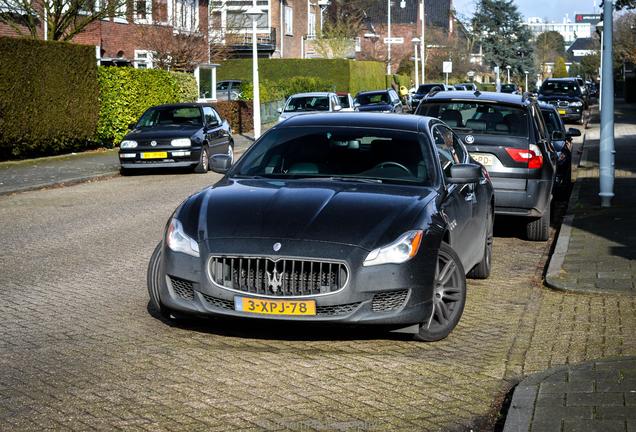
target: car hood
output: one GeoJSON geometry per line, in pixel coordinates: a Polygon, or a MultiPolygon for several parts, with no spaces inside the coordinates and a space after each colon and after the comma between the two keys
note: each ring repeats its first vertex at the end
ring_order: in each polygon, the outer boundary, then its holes
{"type": "Polygon", "coordinates": [[[143,128],[137,128],[126,135],[124,139],[133,140],[140,140],[170,138],[189,138],[202,128],[202,126],[182,125],[169,125],[163,126],[143,128]]]}
{"type": "Polygon", "coordinates": [[[556,101],[556,100],[572,102],[570,101],[582,101],[582,98],[577,96],[572,96],[565,94],[550,94],[548,95],[540,95],[538,96],[538,100],[543,101],[556,101]]]}
{"type": "Polygon", "coordinates": [[[223,181],[194,195],[184,203],[177,216],[182,222],[186,231],[198,231],[203,240],[226,238],[269,238],[277,240],[288,239],[337,243],[357,246],[369,250],[394,240],[401,234],[413,228],[418,217],[427,205],[437,194],[434,188],[406,186],[354,183],[323,180],[230,180],[223,181]],[[198,221],[197,226],[185,227],[198,221]]]}
{"type": "Polygon", "coordinates": [[[389,104],[370,104],[368,105],[362,105],[358,107],[358,110],[362,112],[377,111],[392,111],[393,107],[389,104]]]}

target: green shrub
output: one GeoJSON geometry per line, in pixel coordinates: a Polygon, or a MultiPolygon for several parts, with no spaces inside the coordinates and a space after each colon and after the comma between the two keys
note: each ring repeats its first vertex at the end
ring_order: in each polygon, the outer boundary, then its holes
{"type": "MultiPolygon", "coordinates": [[[[315,77],[299,77],[301,76],[275,82],[268,80],[260,80],[259,85],[261,102],[269,102],[284,99],[294,94],[307,92],[328,91],[334,91],[334,84],[330,81],[315,77]]],[[[241,100],[253,100],[253,86],[251,82],[244,82],[242,85],[241,100]]]]}
{"type": "MultiPolygon", "coordinates": [[[[267,102],[284,99],[285,95],[281,90],[278,83],[268,80],[259,80],[260,100],[262,102],[267,102]]],[[[249,82],[243,82],[241,88],[241,100],[253,100],[253,83],[248,81],[249,82]]]]}
{"type": "Polygon", "coordinates": [[[228,121],[234,133],[241,133],[249,131],[253,129],[253,113],[251,104],[241,100],[239,101],[220,101],[213,103],[220,115],[228,121]]]}
{"type": "Polygon", "coordinates": [[[185,102],[196,100],[196,85],[192,88],[192,81],[183,75],[178,75],[164,70],[105,67],[99,67],[98,72],[98,78],[100,93],[100,114],[97,132],[98,139],[104,145],[111,146],[120,142],[127,132],[129,124],[137,121],[143,112],[151,106],[170,103],[185,102]]]}
{"type": "Polygon", "coordinates": [[[193,74],[189,73],[177,72],[172,72],[173,76],[176,80],[177,90],[178,96],[180,101],[185,102],[196,102],[198,98],[197,83],[195,78],[193,74]]]}
{"type": "Polygon", "coordinates": [[[494,83],[476,83],[477,87],[480,91],[484,91],[495,92],[496,90],[496,84],[494,83]]]}
{"type": "Polygon", "coordinates": [[[22,158],[54,154],[87,149],[95,145],[94,140],[99,110],[94,47],[65,43],[13,38],[0,38],[0,159],[22,158]]]}
{"type": "Polygon", "coordinates": [[[385,66],[383,63],[374,61],[349,61],[349,86],[348,91],[355,96],[359,91],[376,90],[385,88],[384,81],[385,66]]]}

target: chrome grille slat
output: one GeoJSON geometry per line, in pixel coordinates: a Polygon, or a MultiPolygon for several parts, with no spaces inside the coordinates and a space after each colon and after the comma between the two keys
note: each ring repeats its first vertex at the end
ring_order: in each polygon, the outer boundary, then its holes
{"type": "Polygon", "coordinates": [[[348,279],[348,270],[345,264],[337,261],[284,258],[274,260],[264,257],[211,256],[208,265],[209,275],[212,281],[221,287],[241,292],[263,295],[283,297],[287,296],[294,297],[327,294],[338,291],[344,287],[348,279]]]}

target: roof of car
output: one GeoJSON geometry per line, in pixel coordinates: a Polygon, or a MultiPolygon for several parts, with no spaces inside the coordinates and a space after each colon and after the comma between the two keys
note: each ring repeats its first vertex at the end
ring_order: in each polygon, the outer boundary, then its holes
{"type": "Polygon", "coordinates": [[[557,108],[553,105],[543,101],[539,101],[538,104],[541,110],[548,110],[557,111],[557,108]]]}
{"type": "Polygon", "coordinates": [[[290,98],[297,97],[305,97],[324,96],[328,96],[334,94],[333,92],[309,92],[305,93],[299,93],[291,95],[290,98]]]}
{"type": "Polygon", "coordinates": [[[365,94],[376,94],[385,93],[392,89],[379,89],[381,90],[376,90],[364,91],[358,92],[358,95],[365,94]]]}
{"type": "Polygon", "coordinates": [[[154,108],[169,108],[190,107],[200,107],[205,106],[214,107],[213,104],[204,102],[188,102],[184,103],[180,103],[164,104],[151,107],[154,108]]]}
{"type": "Polygon", "coordinates": [[[526,105],[530,103],[530,99],[524,98],[520,95],[510,94],[511,93],[468,91],[442,91],[429,95],[423,101],[454,100],[475,100],[491,102],[497,102],[514,105],[526,105]]]}
{"type": "Polygon", "coordinates": [[[350,127],[392,129],[417,132],[422,130],[425,125],[432,120],[437,120],[430,117],[410,115],[380,113],[358,112],[344,112],[324,113],[311,113],[294,116],[275,126],[275,128],[282,127],[313,126],[321,126],[350,127]]]}
{"type": "Polygon", "coordinates": [[[561,78],[548,78],[544,80],[544,82],[549,81],[578,81],[578,78],[576,77],[565,77],[561,78]]]}

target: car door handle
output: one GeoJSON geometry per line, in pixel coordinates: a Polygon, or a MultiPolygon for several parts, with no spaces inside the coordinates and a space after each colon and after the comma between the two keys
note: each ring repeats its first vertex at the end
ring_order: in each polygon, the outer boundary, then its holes
{"type": "Polygon", "coordinates": [[[482,178],[481,180],[480,178],[479,184],[481,185],[485,185],[487,183],[487,179],[486,178],[482,178]]]}
{"type": "Polygon", "coordinates": [[[465,196],[465,201],[474,201],[475,199],[475,194],[473,191],[465,196]]]}

